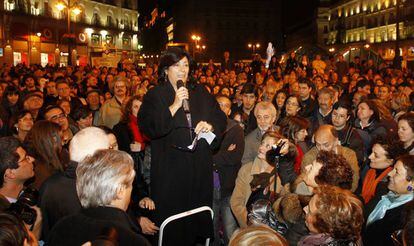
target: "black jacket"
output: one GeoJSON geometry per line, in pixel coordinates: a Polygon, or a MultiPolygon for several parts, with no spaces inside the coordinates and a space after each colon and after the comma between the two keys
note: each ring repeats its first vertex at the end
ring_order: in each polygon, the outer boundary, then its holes
{"type": "Polygon", "coordinates": [[[39,206],[42,212],[42,238],[46,240],[53,226],[62,218],[77,212],[82,208],[78,198],[76,188],[76,168],[78,163],[71,161],[65,171],[56,173],[48,178],[43,184],[40,189],[39,206]]]}
{"type": "Polygon", "coordinates": [[[214,164],[214,168],[218,171],[220,179],[221,196],[222,198],[227,197],[231,195],[233,191],[238,172],[241,166],[241,160],[243,155],[244,149],[244,137],[243,130],[237,122],[228,118],[227,123],[227,128],[220,146],[219,150],[214,154],[213,158],[214,164]],[[232,144],[236,145],[235,150],[229,151],[228,149],[232,144]]]}
{"type": "Polygon", "coordinates": [[[404,224],[404,205],[395,208],[387,211],[383,219],[375,221],[367,227],[363,233],[363,241],[364,245],[374,245],[378,246],[387,245],[394,246],[393,241],[391,238],[392,233],[403,228],[404,224]]]}
{"type": "Polygon", "coordinates": [[[133,223],[126,213],[118,208],[108,207],[97,207],[95,208],[89,208],[80,210],[78,213],[67,217],[61,220],[52,230],[48,241],[51,246],[56,245],[60,246],[71,245],[81,245],[88,241],[93,241],[100,237],[104,236],[105,231],[111,228],[115,229],[118,234],[118,245],[151,245],[144,237],[139,234],[139,230],[133,223]]]}

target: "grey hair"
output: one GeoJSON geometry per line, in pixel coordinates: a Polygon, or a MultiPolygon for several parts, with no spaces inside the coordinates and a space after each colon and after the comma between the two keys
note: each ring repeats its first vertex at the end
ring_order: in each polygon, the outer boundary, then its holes
{"type": "Polygon", "coordinates": [[[72,161],[79,162],[83,160],[86,157],[93,154],[96,150],[103,149],[109,149],[110,143],[107,134],[101,129],[97,127],[87,127],[75,134],[70,143],[69,148],[70,158],[72,161]]]}
{"type": "Polygon", "coordinates": [[[118,193],[121,189],[131,186],[135,175],[133,160],[130,155],[125,152],[117,150],[97,150],[94,155],[86,158],[78,164],[76,171],[77,178],[76,181],[76,186],[78,197],[83,208],[106,206],[110,205],[113,200],[117,199],[118,193]]]}
{"type": "Polygon", "coordinates": [[[255,107],[254,111],[254,115],[256,116],[258,112],[258,110],[270,110],[272,116],[277,117],[277,111],[275,107],[272,103],[268,102],[259,102],[255,107]]]}

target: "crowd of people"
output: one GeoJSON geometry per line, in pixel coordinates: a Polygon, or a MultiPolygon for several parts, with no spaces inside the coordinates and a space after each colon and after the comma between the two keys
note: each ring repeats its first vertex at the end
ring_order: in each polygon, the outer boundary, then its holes
{"type": "Polygon", "coordinates": [[[209,238],[212,245],[413,245],[414,200],[414,72],[385,61],[380,64],[356,56],[348,63],[341,54],[323,59],[321,55],[297,57],[294,51],[282,62],[279,56],[273,56],[267,65],[257,53],[251,63],[234,62],[226,50],[218,63],[196,64],[185,50],[170,47],[155,64],[149,63],[144,67],[121,60],[117,67],[98,67],[84,66],[66,67],[31,65],[1,66],[0,74],[0,245],[94,245],[157,245],[161,223],[170,216],[203,206],[212,207],[214,218],[208,213],[200,213],[175,222],[165,229],[163,245],[195,245],[209,238]]]}

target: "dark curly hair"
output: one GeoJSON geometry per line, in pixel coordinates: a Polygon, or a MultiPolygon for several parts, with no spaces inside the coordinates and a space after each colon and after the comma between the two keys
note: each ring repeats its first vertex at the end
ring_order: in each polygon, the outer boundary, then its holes
{"type": "Polygon", "coordinates": [[[397,138],[391,137],[386,138],[381,136],[380,136],[374,140],[372,147],[376,144],[380,145],[385,151],[385,154],[387,158],[395,161],[397,160],[397,158],[407,153],[407,151],[404,147],[403,143],[397,138]]]}
{"type": "Polygon", "coordinates": [[[353,194],[348,190],[339,188],[339,187],[327,185],[317,187],[314,191],[315,195],[313,199],[317,199],[315,203],[316,211],[314,214],[315,218],[313,225],[320,233],[326,233],[337,240],[346,242],[356,242],[359,240],[364,218],[363,215],[363,211],[362,202],[353,194]]]}
{"type": "Polygon", "coordinates": [[[317,162],[323,164],[318,174],[315,178],[316,183],[319,185],[332,185],[337,186],[343,189],[351,189],[353,180],[353,171],[349,164],[343,156],[335,153],[331,151],[319,151],[316,158],[317,162]]]}

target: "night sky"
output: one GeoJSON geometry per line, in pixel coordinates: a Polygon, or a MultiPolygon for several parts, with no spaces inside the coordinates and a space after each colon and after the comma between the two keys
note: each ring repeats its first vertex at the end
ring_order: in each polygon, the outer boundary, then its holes
{"type": "MultiPolygon", "coordinates": [[[[284,11],[281,12],[284,13],[283,19],[287,28],[294,26],[299,25],[304,22],[309,22],[314,16],[315,10],[318,4],[319,0],[281,0],[284,11]]],[[[145,17],[149,16],[151,12],[154,8],[158,6],[162,8],[168,8],[169,5],[180,4],[186,0],[138,0],[138,7],[140,15],[140,20],[145,19],[145,17]]],[[[250,0],[257,3],[261,1],[255,0],[250,0]]],[[[237,0],[234,0],[234,3],[237,4],[237,0]]],[[[206,0],[199,0],[204,1],[206,0]]]]}

